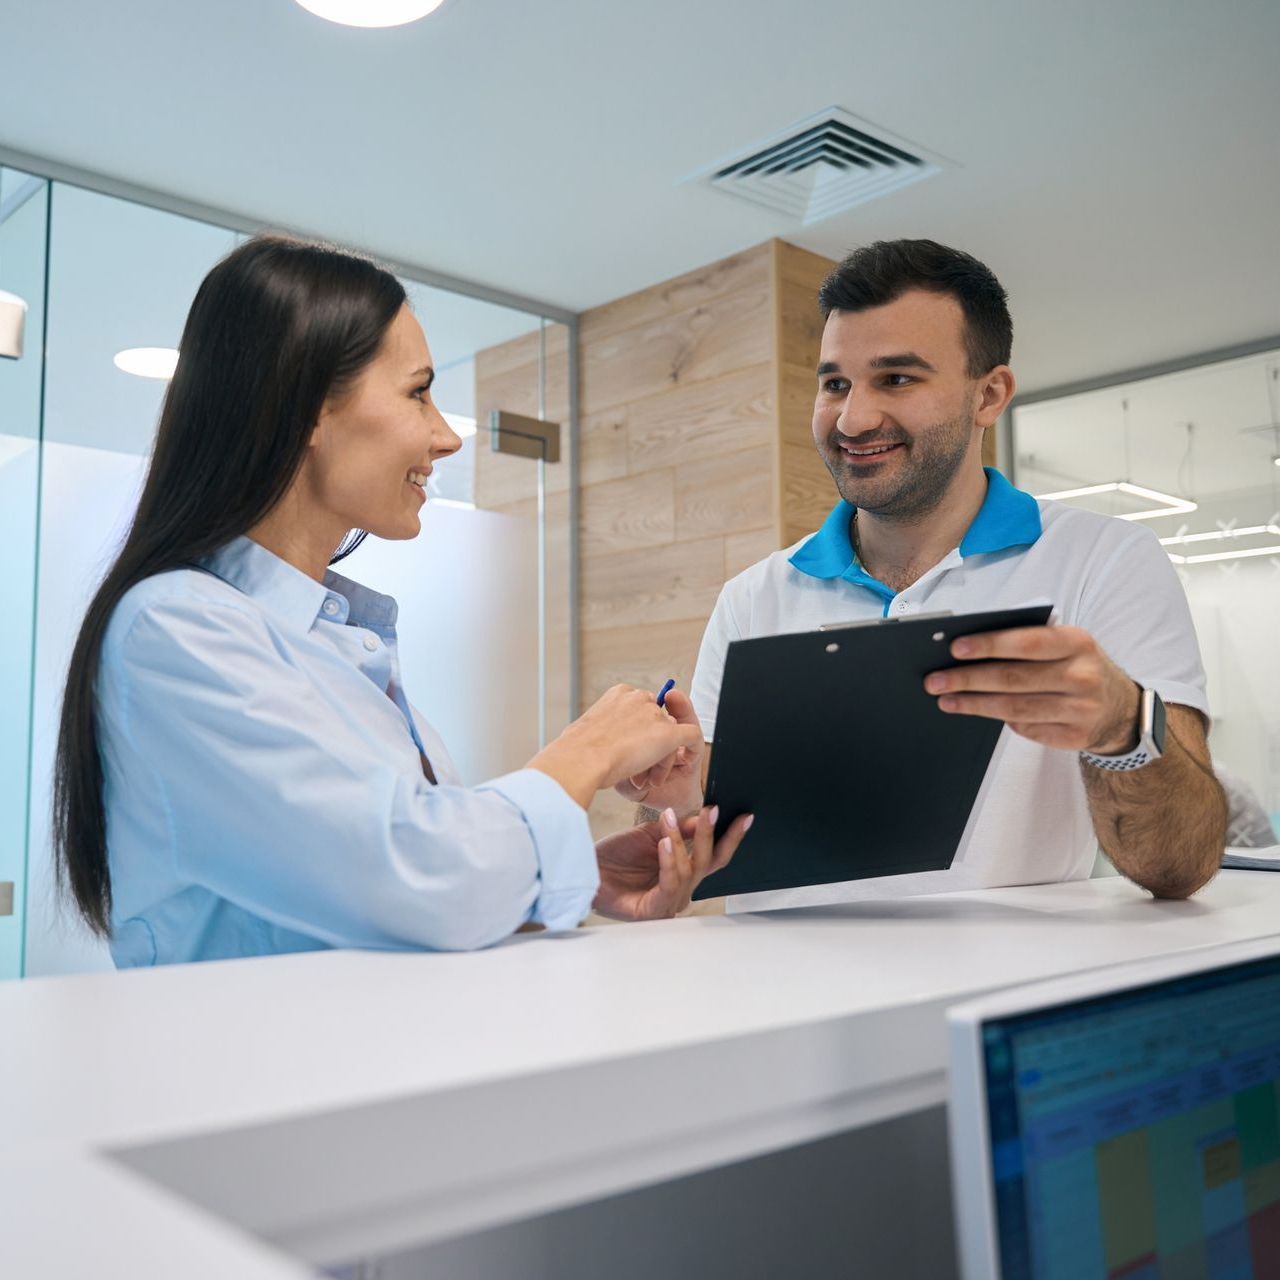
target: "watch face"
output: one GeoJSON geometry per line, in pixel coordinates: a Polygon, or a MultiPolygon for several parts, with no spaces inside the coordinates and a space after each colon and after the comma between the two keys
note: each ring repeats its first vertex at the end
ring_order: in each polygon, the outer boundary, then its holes
{"type": "Polygon", "coordinates": [[[1165,748],[1166,728],[1166,713],[1164,704],[1158,693],[1149,690],[1151,701],[1150,735],[1158,752],[1163,753],[1165,748]]]}

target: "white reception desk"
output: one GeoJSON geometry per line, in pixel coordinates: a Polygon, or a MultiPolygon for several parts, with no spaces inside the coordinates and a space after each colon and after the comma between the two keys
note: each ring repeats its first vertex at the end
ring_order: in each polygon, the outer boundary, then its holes
{"type": "Polygon", "coordinates": [[[1228,871],[1192,901],[1158,903],[1120,878],[740,917],[709,917],[518,938],[489,952],[455,955],[339,952],[15,983],[0,988],[0,1256],[7,1276],[285,1277],[309,1274],[308,1265],[389,1253],[509,1223],[939,1106],[945,1094],[944,1010],[951,1004],[1012,983],[1280,932],[1280,875],[1228,871]]]}

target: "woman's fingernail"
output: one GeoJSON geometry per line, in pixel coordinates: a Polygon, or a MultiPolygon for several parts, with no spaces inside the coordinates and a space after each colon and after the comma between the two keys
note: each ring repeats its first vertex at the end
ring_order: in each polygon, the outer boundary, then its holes
{"type": "Polygon", "coordinates": [[[754,822],[754,815],[748,815],[743,826],[743,834],[749,831],[754,822]]]}
{"type": "Polygon", "coordinates": [[[659,849],[661,853],[668,857],[672,856],[673,852],[672,840],[668,837],[663,837],[659,843],[659,849]]]}
{"type": "Polygon", "coordinates": [[[709,824],[713,826],[717,823],[719,815],[719,808],[718,805],[711,808],[708,813],[708,818],[709,824]]]}
{"type": "Polygon", "coordinates": [[[673,808],[669,808],[665,809],[662,816],[667,825],[674,827],[677,825],[677,818],[673,808]]]}

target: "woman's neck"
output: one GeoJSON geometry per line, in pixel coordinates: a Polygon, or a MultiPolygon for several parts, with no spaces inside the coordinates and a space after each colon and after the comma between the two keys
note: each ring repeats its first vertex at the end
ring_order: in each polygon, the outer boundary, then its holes
{"type": "Polygon", "coordinates": [[[331,558],[348,530],[335,528],[332,520],[303,519],[292,491],[262,520],[247,532],[253,541],[318,582],[323,582],[331,558]]]}

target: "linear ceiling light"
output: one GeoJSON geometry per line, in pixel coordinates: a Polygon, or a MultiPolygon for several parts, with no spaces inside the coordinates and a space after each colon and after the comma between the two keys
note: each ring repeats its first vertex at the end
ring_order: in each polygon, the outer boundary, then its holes
{"type": "Polygon", "coordinates": [[[1035,495],[1039,498],[1060,500],[1116,492],[1164,504],[1154,509],[1122,514],[1118,518],[1129,520],[1143,520],[1196,511],[1198,503],[1123,481],[1118,481],[1066,490],[1035,495]]]}
{"type": "MultiPolygon", "coordinates": [[[[1267,535],[1280,540],[1280,525],[1270,524],[1182,535],[1161,539],[1161,545],[1169,546],[1229,540],[1250,536],[1267,535]]],[[[1170,551],[1169,556],[1175,564],[1193,564],[1270,555],[1280,555],[1280,541],[1274,545],[1192,555],[1180,555],[1170,551]]]]}
{"type": "Polygon", "coordinates": [[[443,0],[297,0],[301,7],[321,18],[343,25],[371,28],[393,27],[414,22],[430,14],[440,6],[443,0]]]}
{"type": "Polygon", "coordinates": [[[178,358],[178,351],[171,348],[142,347],[119,351],[112,360],[116,367],[127,373],[142,377],[163,380],[172,379],[178,358]]]}

